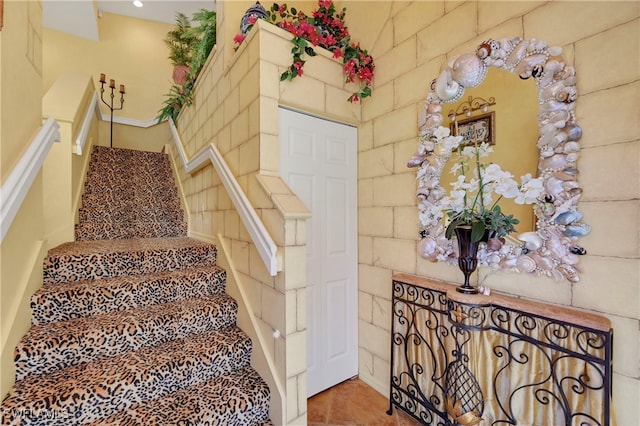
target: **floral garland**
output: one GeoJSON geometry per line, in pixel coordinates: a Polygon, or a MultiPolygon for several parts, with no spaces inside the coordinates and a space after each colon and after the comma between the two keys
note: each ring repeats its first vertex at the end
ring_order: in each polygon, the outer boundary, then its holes
{"type": "MultiPolygon", "coordinates": [[[[371,95],[371,86],[373,81],[375,65],[371,56],[366,49],[362,49],[359,43],[353,43],[344,21],[346,8],[337,13],[332,0],[319,0],[317,8],[310,17],[293,7],[289,9],[286,4],[279,5],[274,3],[270,9],[267,21],[276,25],[293,34],[292,45],[293,62],[281,75],[281,81],[290,80],[303,75],[303,67],[305,63],[304,55],[311,57],[317,55],[311,46],[319,46],[333,52],[333,58],[342,58],[346,83],[359,83],[359,89],[349,97],[348,101],[354,103],[371,95]]],[[[245,34],[237,34],[234,38],[234,43],[241,44],[245,38],[245,34]]],[[[249,17],[249,29],[254,25],[258,18],[253,15],[249,17]]]]}

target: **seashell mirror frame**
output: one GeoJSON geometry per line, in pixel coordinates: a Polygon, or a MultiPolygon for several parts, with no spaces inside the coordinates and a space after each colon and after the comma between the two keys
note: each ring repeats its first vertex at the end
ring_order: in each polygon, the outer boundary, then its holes
{"type": "Polygon", "coordinates": [[[557,280],[579,281],[578,258],[587,252],[578,245],[578,238],[590,232],[590,226],[580,222],[582,215],[576,208],[582,193],[578,180],[577,160],[579,156],[581,129],[575,122],[575,105],[577,97],[574,68],[566,64],[562,55],[562,48],[557,46],[549,47],[543,40],[515,38],[488,41],[481,43],[476,51],[463,54],[450,60],[440,75],[433,80],[419,121],[418,152],[408,161],[408,167],[419,167],[417,174],[418,184],[417,192],[421,240],[418,246],[419,255],[431,261],[445,261],[452,264],[457,263],[454,245],[445,235],[443,199],[447,191],[440,186],[441,171],[452,153],[448,149],[429,143],[443,120],[442,105],[456,101],[462,97],[466,87],[475,87],[483,82],[489,67],[501,68],[516,74],[523,79],[534,78],[537,86],[540,109],[537,117],[540,132],[537,144],[539,149],[538,172],[544,183],[544,192],[533,206],[536,222],[536,231],[522,233],[503,244],[494,245],[482,243],[478,252],[478,264],[496,270],[534,274],[551,277],[557,280]]]}

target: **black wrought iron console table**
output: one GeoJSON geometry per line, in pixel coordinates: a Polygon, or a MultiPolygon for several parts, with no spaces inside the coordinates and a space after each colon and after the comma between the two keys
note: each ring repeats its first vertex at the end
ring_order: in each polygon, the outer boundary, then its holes
{"type": "Polygon", "coordinates": [[[567,308],[500,295],[466,295],[456,292],[454,285],[399,273],[393,277],[391,366],[389,415],[396,406],[424,424],[445,426],[462,425],[531,425],[609,425],[611,421],[612,363],[612,330],[610,321],[603,317],[567,308]]]}

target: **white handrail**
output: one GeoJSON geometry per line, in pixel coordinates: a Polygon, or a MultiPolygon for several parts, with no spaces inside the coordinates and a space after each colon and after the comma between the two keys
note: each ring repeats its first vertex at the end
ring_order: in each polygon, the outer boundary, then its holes
{"type": "MultiPolygon", "coordinates": [[[[144,128],[148,128],[154,126],[159,123],[157,118],[153,118],[149,119],[143,121],[119,116],[113,116],[113,122],[117,124],[121,124],[135,127],[144,128]]],[[[104,112],[100,107],[100,103],[96,101],[95,107],[97,113],[102,121],[109,122],[111,118],[109,113],[104,112]]]]}
{"type": "Polygon", "coordinates": [[[54,141],[60,141],[59,125],[55,119],[49,118],[44,123],[41,129],[31,143],[0,189],[0,242],[4,239],[20,207],[36,176],[40,170],[54,141]]]}
{"type": "Polygon", "coordinates": [[[203,149],[190,160],[188,160],[184,151],[181,139],[172,119],[168,119],[173,138],[186,171],[190,173],[204,166],[208,161],[213,164],[239,215],[269,272],[274,277],[277,273],[277,248],[271,237],[261,221],[221,155],[215,146],[211,143],[203,149]]]}
{"type": "MultiPolygon", "coordinates": [[[[110,115],[101,110],[97,92],[94,92],[91,100],[88,105],[87,111],[84,118],[82,126],[76,141],[75,153],[78,155],[82,155],[83,149],[94,117],[93,112],[95,112],[102,121],[110,121],[110,115]]],[[[143,128],[149,128],[159,123],[156,118],[149,119],[144,121],[137,120],[124,117],[114,116],[113,121],[114,123],[143,128]]]]}
{"type": "Polygon", "coordinates": [[[76,140],[76,154],[81,156],[94,116],[93,112],[98,108],[98,99],[97,94],[98,93],[94,92],[91,100],[89,103],[87,111],[84,118],[83,123],[78,136],[76,140]]]}

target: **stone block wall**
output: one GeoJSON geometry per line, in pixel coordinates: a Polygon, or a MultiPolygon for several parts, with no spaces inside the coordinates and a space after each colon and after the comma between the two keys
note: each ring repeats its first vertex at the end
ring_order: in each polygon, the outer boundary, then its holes
{"type": "MultiPolygon", "coordinates": [[[[212,168],[181,177],[188,201],[194,233],[205,235],[220,234],[230,242],[234,265],[251,288],[250,303],[264,325],[264,336],[269,337],[274,329],[285,330],[283,339],[273,340],[272,352],[286,388],[288,424],[304,424],[306,408],[304,274],[304,223],[297,199],[278,177],[277,150],[278,142],[277,107],[284,106],[358,125],[359,291],[360,377],[384,394],[388,393],[391,277],[397,271],[460,283],[460,271],[446,264],[426,262],[417,256],[415,170],[406,168],[406,162],[416,150],[417,118],[432,80],[451,56],[474,50],[483,39],[511,37],[535,38],[563,47],[565,59],[576,68],[579,94],[577,108],[578,122],[583,128],[580,180],[584,191],[579,207],[593,231],[581,241],[590,253],[581,259],[582,279],[576,284],[520,275],[480,272],[477,280],[497,291],[603,314],[613,321],[615,333],[614,362],[614,404],[619,425],[631,425],[639,418],[640,378],[640,196],[638,162],[640,147],[638,127],[640,83],[639,8],[638,2],[454,1],[405,2],[337,1],[337,8],[347,6],[347,23],[353,38],[371,51],[377,66],[372,98],[355,107],[343,101],[349,94],[342,82],[339,65],[327,55],[319,55],[305,65],[305,76],[293,82],[279,82],[279,74],[291,63],[287,33],[260,24],[236,53],[213,59],[199,80],[195,105],[180,116],[179,124],[189,158],[209,143],[215,143],[276,241],[283,259],[284,270],[273,280],[260,265],[259,257],[212,168]]],[[[225,15],[226,2],[220,2],[219,26],[240,18],[225,15]]],[[[218,40],[218,52],[231,52],[228,40],[218,40]]]]}
{"type": "MultiPolygon", "coordinates": [[[[360,122],[360,109],[346,101],[351,89],[344,86],[340,62],[332,58],[329,52],[317,48],[318,55],[305,64],[305,78],[281,82],[280,75],[291,63],[291,34],[263,21],[259,21],[238,50],[225,61],[224,46],[219,44],[198,78],[195,88],[194,105],[182,111],[177,124],[188,160],[211,144],[216,146],[261,219],[278,248],[282,270],[274,277],[270,276],[214,168],[210,164],[191,174],[179,167],[179,177],[190,216],[190,235],[207,240],[222,239],[229,248],[228,261],[245,290],[248,302],[258,321],[263,340],[267,343],[268,355],[273,361],[286,396],[284,417],[288,424],[306,424],[306,406],[306,220],[311,214],[280,178],[278,161],[279,107],[284,106],[319,116],[351,123],[360,122]],[[281,337],[273,337],[276,330],[281,337]]],[[[176,151],[173,162],[180,164],[181,160],[176,151]]],[[[222,11],[218,23],[227,19],[222,11]]]]}
{"type": "Polygon", "coordinates": [[[578,207],[594,230],[580,242],[588,249],[588,255],[581,258],[581,281],[575,284],[528,276],[481,271],[476,279],[493,290],[606,315],[614,324],[614,404],[619,425],[633,425],[640,416],[640,295],[640,174],[639,169],[640,33],[639,2],[509,2],[487,1],[373,2],[344,1],[337,4],[347,7],[347,23],[352,33],[373,55],[377,67],[372,98],[363,101],[359,143],[359,312],[360,377],[384,394],[388,394],[389,362],[391,277],[393,273],[402,272],[460,283],[463,277],[458,269],[444,264],[425,261],[416,255],[417,235],[417,212],[415,170],[406,168],[406,163],[416,150],[417,119],[432,80],[438,75],[443,64],[454,55],[472,51],[485,39],[510,37],[536,38],[564,48],[565,59],[576,68],[578,86],[577,121],[583,128],[581,157],[578,164],[584,193],[578,207]]]}

